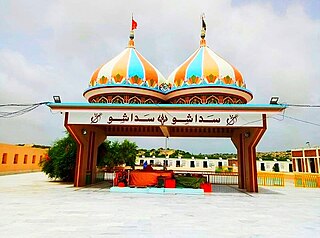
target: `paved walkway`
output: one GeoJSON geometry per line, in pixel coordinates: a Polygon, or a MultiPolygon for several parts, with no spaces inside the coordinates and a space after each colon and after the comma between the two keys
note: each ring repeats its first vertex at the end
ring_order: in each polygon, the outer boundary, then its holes
{"type": "Polygon", "coordinates": [[[98,186],[87,188],[77,189],[71,184],[52,182],[43,173],[31,173],[0,176],[0,237],[106,237],[313,237],[319,237],[320,231],[320,189],[306,189],[289,186],[284,188],[260,188],[261,194],[246,194],[230,186],[215,186],[213,195],[186,195],[124,194],[110,193],[108,189],[98,186]]]}

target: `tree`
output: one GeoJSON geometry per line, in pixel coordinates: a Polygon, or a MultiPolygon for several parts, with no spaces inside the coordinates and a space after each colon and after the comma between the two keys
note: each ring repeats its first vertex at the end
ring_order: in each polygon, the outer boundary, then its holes
{"type": "MultiPolygon", "coordinates": [[[[40,162],[40,166],[42,167],[42,171],[47,174],[49,178],[60,179],[64,181],[73,181],[74,177],[74,173],[76,162],[77,145],[73,138],[68,133],[63,139],[57,140],[49,150],[45,160],[40,162]]],[[[98,151],[97,166],[106,166],[110,168],[124,164],[134,167],[137,154],[137,145],[133,142],[127,141],[129,140],[124,140],[121,144],[117,141],[113,142],[107,140],[98,147],[98,151]]]]}
{"type": "MultiPolygon", "coordinates": [[[[49,178],[57,179],[61,179],[63,181],[70,181],[70,182],[74,180],[74,173],[76,162],[77,147],[76,143],[68,132],[64,138],[57,140],[49,150],[46,157],[43,161],[39,162],[43,172],[48,175],[49,178]]],[[[106,143],[101,143],[103,144],[99,146],[98,151],[97,165],[104,166],[103,157],[104,159],[103,148],[106,143]]]]}
{"type": "Polygon", "coordinates": [[[137,151],[138,147],[136,144],[136,143],[128,141],[129,140],[124,140],[120,146],[120,155],[125,161],[126,165],[133,167],[134,167],[136,158],[137,156],[137,151]]]}
{"type": "Polygon", "coordinates": [[[45,160],[41,161],[40,164],[42,167],[42,171],[46,173],[49,178],[60,179],[64,181],[73,181],[74,177],[74,172],[76,157],[76,153],[77,147],[75,142],[71,136],[68,133],[67,136],[55,142],[49,150],[45,160]]]}
{"type": "Polygon", "coordinates": [[[124,164],[128,165],[129,166],[134,167],[136,158],[138,152],[136,143],[128,141],[129,140],[124,140],[121,144],[117,141],[113,142],[109,141],[105,142],[105,147],[103,148],[104,160],[103,158],[104,165],[110,168],[124,164]]]}

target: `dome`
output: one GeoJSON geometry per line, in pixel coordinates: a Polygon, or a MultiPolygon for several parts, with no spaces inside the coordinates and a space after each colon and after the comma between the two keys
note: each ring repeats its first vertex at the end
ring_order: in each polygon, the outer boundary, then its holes
{"type": "Polygon", "coordinates": [[[134,45],[133,36],[129,41],[128,47],[117,56],[105,64],[101,65],[92,75],[89,84],[89,88],[84,93],[84,97],[90,102],[113,103],[157,103],[161,102],[163,96],[159,87],[159,86],[165,82],[165,79],[159,71],[135,49],[134,45]]]}
{"type": "Polygon", "coordinates": [[[176,69],[170,75],[167,82],[171,89],[170,95],[168,95],[168,100],[172,103],[226,103],[230,104],[237,103],[246,103],[252,99],[252,95],[250,91],[246,89],[246,85],[240,72],[233,66],[215,53],[206,45],[206,41],[203,36],[200,42],[200,47],[183,63],[176,69]]]}

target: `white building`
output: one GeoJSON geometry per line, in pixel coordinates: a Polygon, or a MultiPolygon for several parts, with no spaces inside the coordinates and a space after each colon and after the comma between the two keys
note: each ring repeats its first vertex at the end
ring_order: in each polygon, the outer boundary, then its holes
{"type": "MultiPolygon", "coordinates": [[[[145,161],[148,164],[152,165],[153,169],[157,169],[161,170],[164,166],[168,169],[178,171],[193,171],[214,172],[218,168],[222,168],[225,170],[229,169],[230,172],[238,172],[237,164],[237,160],[235,158],[231,159],[221,159],[223,158],[215,159],[211,159],[205,158],[201,159],[189,158],[171,158],[169,157],[165,158],[147,157],[141,156],[143,157],[137,157],[136,162],[136,167],[138,170],[140,165],[141,169],[145,161]]],[[[260,160],[256,162],[257,164],[257,171],[261,171],[272,172],[275,167],[279,167],[279,172],[293,172],[291,160],[283,161],[276,161],[278,160],[270,161],[266,161],[260,160]]]]}

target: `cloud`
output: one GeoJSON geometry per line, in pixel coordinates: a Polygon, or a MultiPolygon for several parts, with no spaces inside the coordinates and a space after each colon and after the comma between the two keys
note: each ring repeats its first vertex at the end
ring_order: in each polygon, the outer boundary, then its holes
{"type": "MultiPolygon", "coordinates": [[[[98,66],[114,57],[126,47],[128,39],[131,15],[132,11],[139,27],[136,31],[136,48],[141,53],[167,77],[171,72],[199,47],[200,24],[200,14],[206,12],[207,30],[207,43],[209,47],[241,71],[248,87],[254,94],[253,103],[268,103],[271,96],[280,96],[280,102],[293,103],[320,104],[319,81],[320,43],[319,45],[320,20],[307,14],[304,1],[295,1],[281,5],[281,12],[277,11],[276,2],[238,1],[199,1],[131,1],[108,2],[102,1],[40,1],[35,4],[24,1],[11,1],[3,3],[0,13],[1,46],[0,51],[0,79],[2,92],[0,96],[1,103],[16,102],[30,102],[51,100],[51,95],[60,95],[64,101],[85,101],[81,94],[87,87],[91,74],[98,66]]],[[[1,130],[0,141],[15,143],[15,141],[30,143],[34,141],[47,144],[63,134],[62,119],[59,115],[52,116],[47,109],[39,109],[20,118],[1,121],[1,130]]],[[[306,139],[312,144],[320,144],[319,133],[314,133],[319,127],[291,119],[278,117],[269,119],[268,130],[259,145],[258,150],[277,150],[303,146],[306,139]]],[[[235,150],[228,140],[209,140],[212,144],[218,146],[208,148],[202,139],[170,139],[170,145],[191,151],[205,153],[214,152],[220,148],[230,151],[235,150]]],[[[318,109],[288,109],[285,115],[311,122],[320,121],[318,109]]],[[[163,139],[137,139],[140,147],[152,147],[163,146],[163,139]]]]}

